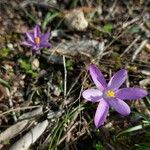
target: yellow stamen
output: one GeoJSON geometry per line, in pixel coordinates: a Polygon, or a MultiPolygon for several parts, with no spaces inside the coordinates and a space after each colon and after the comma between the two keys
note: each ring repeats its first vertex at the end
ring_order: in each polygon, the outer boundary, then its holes
{"type": "Polygon", "coordinates": [[[106,94],[108,98],[109,97],[115,97],[115,92],[112,90],[108,90],[106,94]]]}
{"type": "Polygon", "coordinates": [[[40,37],[36,37],[35,40],[36,44],[39,44],[40,42],[40,37]]]}

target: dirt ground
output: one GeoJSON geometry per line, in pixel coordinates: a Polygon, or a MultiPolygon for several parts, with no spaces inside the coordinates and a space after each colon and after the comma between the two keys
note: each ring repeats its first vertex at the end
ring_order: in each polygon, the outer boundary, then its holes
{"type": "Polygon", "coordinates": [[[120,69],[124,68],[128,70],[128,79],[124,85],[134,87],[141,87],[149,91],[150,81],[150,26],[149,1],[143,0],[129,0],[125,1],[113,0],[108,1],[104,0],[40,0],[1,0],[0,3],[0,149],[21,150],[29,149],[34,150],[51,150],[55,149],[62,150],[125,150],[129,149],[134,150],[148,150],[150,146],[150,100],[149,96],[137,101],[129,101],[132,112],[129,116],[124,117],[111,110],[105,123],[102,127],[96,129],[94,125],[93,120],[97,104],[86,103],[82,96],[83,90],[93,86],[91,79],[87,70],[88,65],[92,63],[96,64],[101,70],[108,81],[113,74],[120,69]],[[43,33],[48,32],[52,33],[49,40],[52,46],[51,48],[43,48],[39,54],[32,53],[32,48],[21,45],[26,38],[26,32],[31,31],[38,23],[43,33]]]}

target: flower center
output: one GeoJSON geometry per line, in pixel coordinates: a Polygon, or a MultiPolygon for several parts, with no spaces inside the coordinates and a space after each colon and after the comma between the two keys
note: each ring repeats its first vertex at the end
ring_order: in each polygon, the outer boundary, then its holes
{"type": "Polygon", "coordinates": [[[109,90],[106,92],[106,96],[109,97],[115,97],[115,92],[113,90],[109,90]]]}
{"type": "Polygon", "coordinates": [[[39,44],[41,40],[40,41],[40,37],[36,37],[35,40],[36,44],[39,44]]]}

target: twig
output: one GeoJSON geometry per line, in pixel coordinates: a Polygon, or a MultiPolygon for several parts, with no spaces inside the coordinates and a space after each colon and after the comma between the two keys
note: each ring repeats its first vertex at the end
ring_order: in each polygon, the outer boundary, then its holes
{"type": "MultiPolygon", "coordinates": [[[[58,51],[56,50],[60,48],[59,47],[65,42],[62,42],[59,44],[54,48],[51,49],[53,50],[48,51],[43,51],[43,54],[38,56],[41,56],[47,60],[49,63],[51,61],[55,63],[56,62],[52,59],[56,56],[53,55],[58,51]]],[[[61,60],[61,65],[63,63],[61,60]]],[[[60,58],[62,58],[61,56],[60,58]]],[[[57,57],[58,59],[58,56],[57,57]]]]}
{"type": "Polygon", "coordinates": [[[74,87],[77,83],[81,76],[83,72],[83,70],[78,76],[75,81],[70,88],[67,93],[67,97],[68,96],[74,87]]]}
{"type": "Polygon", "coordinates": [[[148,69],[143,69],[139,71],[144,75],[150,76],[150,70],[148,69]]]}
{"type": "Polygon", "coordinates": [[[109,10],[109,12],[107,16],[104,18],[107,19],[111,16],[113,16],[116,11],[115,10],[116,5],[118,1],[116,0],[115,0],[112,6],[109,10]]]}
{"type": "Polygon", "coordinates": [[[5,141],[8,140],[12,139],[13,138],[19,134],[20,134],[23,129],[25,128],[29,121],[30,120],[24,120],[19,122],[18,122],[15,124],[11,126],[4,131],[0,133],[0,143],[5,141]]]}
{"type": "MultiPolygon", "coordinates": [[[[8,102],[9,100],[9,106],[13,109],[13,106],[12,95],[15,91],[16,90],[12,90],[11,94],[8,88],[6,88],[7,94],[9,97],[8,102]]],[[[13,111],[12,110],[12,114],[13,116],[14,122],[18,122],[17,121],[16,113],[13,111]]]]}
{"type": "Polygon", "coordinates": [[[139,82],[139,84],[142,86],[140,87],[148,86],[146,85],[150,84],[150,78],[146,78],[148,79],[144,79],[139,82]]]}
{"type": "MultiPolygon", "coordinates": [[[[126,31],[123,31],[122,33],[115,38],[106,46],[105,47],[103,50],[103,52],[107,50],[107,48],[108,48],[117,40],[121,37],[123,36],[126,31]]],[[[98,56],[91,61],[95,62],[99,62],[102,57],[102,54],[101,53],[97,55],[98,56]]]]}
{"type": "Polygon", "coordinates": [[[127,76],[126,83],[126,87],[130,87],[129,76],[127,76]]]}
{"type": "Polygon", "coordinates": [[[65,56],[63,54],[63,58],[64,72],[64,97],[66,97],[67,89],[67,74],[66,63],[65,56]]]}
{"type": "Polygon", "coordinates": [[[70,133],[74,128],[75,130],[75,128],[79,123],[80,122],[76,122],[67,132],[60,140],[58,144],[59,146],[67,137],[69,132],[70,133]]]}
{"type": "Polygon", "coordinates": [[[136,38],[135,39],[124,51],[121,55],[122,58],[126,52],[127,53],[135,43],[139,40],[141,36],[139,36],[136,38]]]}
{"type": "Polygon", "coordinates": [[[136,58],[137,56],[143,48],[147,42],[149,40],[146,40],[142,41],[142,42],[140,46],[134,53],[132,57],[132,63],[136,58]]]}
{"type": "Polygon", "coordinates": [[[78,98],[73,102],[72,101],[71,105],[75,104],[79,99],[79,105],[80,103],[80,99],[82,94],[84,82],[85,84],[87,77],[87,72],[86,70],[85,76],[84,76],[81,88],[78,98]]]}
{"type": "Polygon", "coordinates": [[[141,18],[139,16],[135,18],[130,21],[124,23],[122,27],[123,29],[132,24],[136,22],[141,18]]]}
{"type": "MultiPolygon", "coordinates": [[[[9,104],[12,109],[13,107],[12,96],[10,96],[9,99],[9,104]]],[[[13,110],[12,112],[12,116],[13,115],[14,122],[17,122],[17,119],[16,114],[13,110]]]]}
{"type": "MultiPolygon", "coordinates": [[[[114,38],[108,45],[104,47],[103,52],[105,52],[112,44],[126,33],[127,29],[131,28],[134,24],[132,23],[134,23],[140,19],[140,17],[138,17],[129,22],[123,23],[125,24],[121,27],[125,30],[120,33],[115,37],[114,38]]],[[[101,58],[105,55],[105,53],[103,54],[98,54],[97,57],[92,60],[94,62],[99,62],[101,58]]]]}
{"type": "Polygon", "coordinates": [[[14,111],[17,111],[31,109],[41,107],[40,105],[36,106],[31,106],[25,107],[19,108],[21,107],[17,108],[14,108],[4,112],[0,114],[0,117],[14,111]]]}
{"type": "Polygon", "coordinates": [[[41,116],[43,113],[43,107],[42,106],[30,112],[25,113],[19,117],[19,120],[22,120],[31,118],[37,116],[41,116]]]}
{"type": "Polygon", "coordinates": [[[52,2],[51,3],[49,2],[50,3],[39,0],[25,0],[19,5],[24,8],[25,7],[28,5],[31,5],[32,4],[44,7],[51,9],[57,10],[58,11],[62,11],[59,7],[58,9],[58,5],[52,2]]]}
{"type": "Polygon", "coordinates": [[[56,47],[49,51],[51,52],[49,55],[49,52],[45,51],[43,51],[44,54],[48,54],[48,55],[49,60],[51,56],[52,58],[52,54],[53,56],[57,50],[64,42],[61,42],[61,43],[56,46],[56,47]]]}

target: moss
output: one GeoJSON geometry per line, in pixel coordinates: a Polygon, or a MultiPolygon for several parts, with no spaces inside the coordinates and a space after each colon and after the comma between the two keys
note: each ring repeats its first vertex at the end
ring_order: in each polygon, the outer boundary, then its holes
{"type": "Polygon", "coordinates": [[[28,61],[29,60],[23,59],[19,59],[20,68],[24,70],[26,74],[31,75],[32,78],[36,78],[38,74],[38,73],[32,70],[32,66],[31,65],[28,61]]]}
{"type": "Polygon", "coordinates": [[[11,51],[9,48],[4,48],[0,49],[0,59],[4,59],[8,57],[10,55],[11,51]]]}
{"type": "Polygon", "coordinates": [[[115,52],[114,51],[112,58],[114,62],[115,60],[115,66],[114,64],[115,69],[120,69],[122,66],[122,60],[119,54],[115,52]]]}

